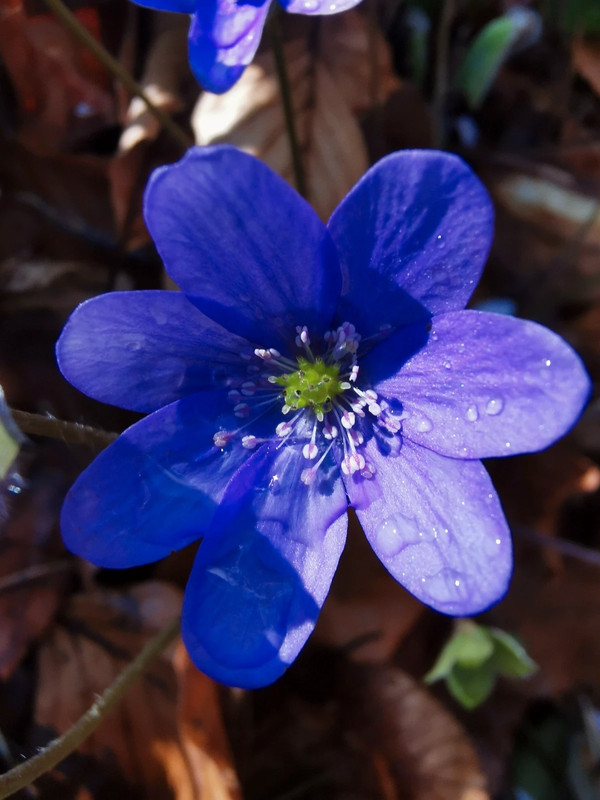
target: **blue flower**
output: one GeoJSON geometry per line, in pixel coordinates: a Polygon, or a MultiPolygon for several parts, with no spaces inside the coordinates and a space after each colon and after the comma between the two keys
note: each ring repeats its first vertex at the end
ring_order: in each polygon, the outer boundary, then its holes
{"type": "MultiPolygon", "coordinates": [[[[252,60],[259,45],[262,32],[272,0],[135,0],[140,5],[159,10],[192,14],[192,19],[188,40],[190,65],[200,84],[209,91],[216,93],[225,92],[238,80],[245,68],[252,60]]],[[[277,0],[289,12],[307,15],[328,15],[344,11],[357,5],[361,0],[277,0]]]]}
{"type": "Polygon", "coordinates": [[[148,415],[128,429],[85,470],[68,493],[61,518],[66,546],[101,567],[122,568],[151,562],[202,538],[183,604],[183,635],[192,658],[203,671],[225,683],[253,688],[273,681],[291,664],[313,629],[344,546],[347,505],[354,507],[370,544],[390,573],[421,601],[448,615],[480,613],[505,594],[512,568],[511,537],[496,493],[479,459],[542,450],[572,427],[589,394],[589,379],[578,357],[560,337],[534,322],[464,308],[480,276],[492,237],[493,211],[486,190],[459,157],[435,151],[405,151],[388,156],[373,167],[341,203],[325,227],[307,203],[261,162],[228,146],[191,150],[179,163],[156,170],[145,195],[145,219],[167,269],[182,291],[115,292],[91,299],[75,309],[57,344],[58,364],[68,380],[91,397],[148,415]]]}

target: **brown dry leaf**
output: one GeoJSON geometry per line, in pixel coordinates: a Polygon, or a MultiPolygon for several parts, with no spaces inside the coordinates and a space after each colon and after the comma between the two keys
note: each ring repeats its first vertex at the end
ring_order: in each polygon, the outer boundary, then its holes
{"type": "MultiPolygon", "coordinates": [[[[375,50],[380,59],[372,81],[370,71],[368,22],[355,10],[337,17],[318,20],[318,44],[310,48],[308,36],[290,41],[285,46],[286,65],[294,103],[296,128],[303,156],[308,199],[322,219],[327,219],[335,207],[368,167],[366,147],[357,117],[376,103],[382,103],[399,84],[392,74],[390,56],[383,38],[378,33],[375,50]],[[371,97],[375,87],[376,97],[371,97]]],[[[202,94],[193,114],[192,124],[198,144],[230,143],[260,158],[292,184],[293,178],[291,156],[284,120],[279,86],[271,52],[264,52],[258,56],[231,90],[224,95],[202,94]]]]}
{"type": "Polygon", "coordinates": [[[180,644],[176,652],[174,662],[179,684],[178,722],[181,739],[191,768],[199,780],[201,791],[201,800],[241,800],[241,792],[222,718],[217,684],[197,669],[190,660],[184,646],[180,644]]]}
{"type": "Polygon", "coordinates": [[[395,668],[371,667],[357,667],[348,686],[347,707],[354,733],[370,756],[379,781],[382,798],[393,800],[489,800],[485,779],[474,750],[461,726],[433,697],[425,688],[408,675],[395,668]]]}
{"type": "Polygon", "coordinates": [[[54,522],[54,498],[47,488],[39,487],[39,491],[26,493],[25,502],[18,504],[8,522],[3,528],[0,543],[0,679],[5,680],[16,668],[31,646],[50,626],[65,595],[70,581],[70,566],[68,561],[50,557],[43,546],[50,535],[54,522]]]}
{"type": "Polygon", "coordinates": [[[518,635],[524,643],[529,654],[540,668],[534,679],[523,686],[539,696],[558,696],[571,690],[574,685],[591,687],[594,692],[600,692],[600,675],[597,667],[600,662],[600,594],[598,590],[600,573],[599,566],[570,558],[564,558],[564,569],[558,574],[547,569],[540,558],[538,549],[522,548],[515,561],[515,573],[508,596],[498,608],[498,621],[500,626],[518,635]]]}
{"type": "MultiPolygon", "coordinates": [[[[148,52],[140,84],[151,101],[159,108],[169,114],[181,110],[183,105],[180,93],[182,81],[189,73],[187,54],[187,34],[189,23],[185,15],[171,14],[157,14],[152,17],[155,23],[155,37],[148,52]]],[[[127,153],[143,141],[152,140],[158,136],[161,126],[157,119],[148,109],[144,101],[139,97],[133,97],[127,109],[124,128],[119,141],[119,155],[127,153]]]]}
{"type": "MultiPolygon", "coordinates": [[[[20,132],[21,140],[34,147],[45,151],[58,149],[67,139],[73,136],[73,121],[79,118],[88,130],[94,118],[101,127],[114,117],[114,108],[105,71],[76,40],[54,16],[47,14],[28,17],[20,0],[12,0],[0,9],[0,52],[17,91],[23,122],[20,132]]],[[[99,22],[96,10],[83,8],[76,12],[80,20],[95,35],[99,35],[99,22]]]]}
{"type": "Polygon", "coordinates": [[[591,38],[574,37],[571,46],[571,50],[573,69],[582,77],[587,80],[597,95],[600,95],[600,41],[599,37],[591,38]]]}
{"type": "MultiPolygon", "coordinates": [[[[65,626],[56,628],[39,653],[40,682],[35,707],[35,721],[57,733],[63,732],[80,716],[114,679],[157,629],[168,623],[180,611],[181,597],[178,591],[166,584],[150,582],[139,585],[127,593],[100,590],[76,596],[67,610],[65,626]]],[[[165,655],[154,662],[147,674],[128,692],[118,708],[111,712],[78,752],[80,763],[79,772],[72,764],[68,773],[70,779],[85,786],[95,796],[106,796],[106,791],[119,782],[123,793],[128,785],[140,791],[145,799],[201,800],[210,796],[202,793],[200,783],[205,777],[196,773],[177,727],[177,680],[169,655],[165,655]]]]}
{"type": "MultiPolygon", "coordinates": [[[[108,170],[111,184],[111,198],[117,230],[122,234],[127,227],[127,248],[132,249],[147,243],[148,235],[140,214],[134,212],[140,204],[148,169],[147,145],[158,137],[162,126],[140,97],[134,97],[130,102],[124,119],[124,129],[120,137],[117,154],[110,162],[108,170]]],[[[181,85],[190,74],[187,57],[187,32],[189,21],[185,15],[156,13],[151,16],[155,26],[153,42],[149,49],[140,83],[150,100],[160,109],[169,114],[182,110],[181,85]]],[[[172,160],[168,157],[162,156],[160,162],[172,160]]]]}

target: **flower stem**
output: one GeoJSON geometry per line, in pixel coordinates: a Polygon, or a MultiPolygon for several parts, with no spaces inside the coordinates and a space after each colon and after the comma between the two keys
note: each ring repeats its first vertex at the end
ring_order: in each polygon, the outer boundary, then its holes
{"type": "Polygon", "coordinates": [[[130,662],[99,699],[80,717],[78,721],[61,736],[54,740],[39,753],[0,776],[0,800],[10,796],[31,783],[53,768],[79,747],[84,740],[90,736],[106,715],[122,698],[125,693],[146,670],[149,665],[175,638],[179,634],[180,622],[177,618],[150,640],[135,659],[130,662]]]}
{"type": "Polygon", "coordinates": [[[102,45],[75,16],[61,0],[44,0],[52,11],[77,39],[102,63],[105,68],[119,80],[131,95],[137,95],[142,99],[150,111],[178,144],[184,149],[193,145],[192,139],[165,112],[153,103],[143,88],[102,45]]]}
{"type": "Polygon", "coordinates": [[[101,430],[94,427],[56,419],[33,413],[11,409],[11,416],[23,433],[60,439],[71,444],[80,444],[87,445],[96,449],[104,449],[117,438],[118,434],[101,430]]]}
{"type": "Polygon", "coordinates": [[[302,196],[306,198],[306,185],[301,150],[296,130],[292,94],[288,76],[279,20],[279,9],[274,6],[271,11],[268,18],[269,31],[275,64],[280,90],[287,133],[290,148],[294,178],[297,190],[302,196]]]}

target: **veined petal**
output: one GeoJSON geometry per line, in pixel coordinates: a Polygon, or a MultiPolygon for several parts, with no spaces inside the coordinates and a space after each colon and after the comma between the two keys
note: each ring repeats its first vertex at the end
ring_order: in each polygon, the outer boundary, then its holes
{"type": "Polygon", "coordinates": [[[444,455],[468,459],[510,455],[541,450],[565,434],[576,421],[590,394],[590,380],[580,359],[564,340],[550,330],[533,322],[502,315],[476,311],[460,311],[434,317],[427,344],[403,365],[398,355],[404,351],[402,330],[374,349],[364,360],[364,365],[379,395],[399,401],[403,416],[403,433],[413,441],[444,455]],[[400,367],[396,374],[389,375],[395,361],[400,367]]]}
{"type": "Polygon", "coordinates": [[[328,15],[338,13],[349,9],[357,5],[362,0],[277,0],[288,12],[309,15],[328,15]]]}
{"type": "Polygon", "coordinates": [[[205,316],[179,292],[150,291],[114,292],[93,298],[79,305],[69,319],[57,343],[56,351],[59,368],[66,379],[81,391],[97,400],[135,411],[151,412],[184,396],[206,389],[228,386],[226,382],[246,376],[246,365],[241,356],[254,348],[245,340],[230,333],[205,316]]]}
{"type": "MultiPolygon", "coordinates": [[[[237,437],[221,450],[214,445],[213,436],[220,429],[239,425],[229,410],[225,391],[214,391],[192,395],[154,412],[129,428],[96,458],[71,487],[63,506],[61,524],[64,541],[71,551],[99,566],[121,568],[147,563],[178,549],[203,536],[209,528],[216,509],[232,476],[249,455],[237,437]]],[[[268,431],[275,427],[266,418],[247,428],[249,433],[259,433],[261,423],[268,431]]]]}
{"type": "Polygon", "coordinates": [[[365,533],[375,552],[394,578],[421,601],[442,613],[459,616],[481,613],[505,594],[512,571],[512,547],[510,535],[497,495],[481,462],[449,459],[404,439],[398,455],[382,455],[374,437],[365,447],[365,459],[377,469],[374,478],[367,480],[360,478],[344,479],[350,501],[357,506],[357,514],[365,533]]]}
{"type": "Polygon", "coordinates": [[[339,318],[353,321],[363,336],[376,333],[380,325],[403,326],[436,314],[464,308],[478,281],[491,243],[493,228],[493,209],[488,194],[479,180],[461,159],[451,154],[425,150],[407,150],[387,156],[369,170],[334,211],[327,226],[337,246],[345,276],[339,318]]]}
{"type": "Polygon", "coordinates": [[[192,148],[179,163],[154,171],[147,188],[145,199],[145,218],[168,272],[192,302],[204,313],[229,330],[264,347],[286,348],[293,343],[296,325],[305,325],[318,335],[328,328],[338,300],[341,277],[335,248],[324,226],[309,205],[277,175],[258,160],[230,146],[192,148]]]}
{"type": "Polygon", "coordinates": [[[264,446],[236,475],[225,496],[209,533],[200,547],[185,594],[182,630],[187,649],[197,666],[216,680],[232,685],[249,688],[266,685],[280,676],[296,657],[312,631],[330,586],[346,537],[346,499],[342,483],[334,465],[323,479],[305,487],[299,477],[306,464],[299,447],[271,448],[264,446]]]}
{"type": "Polygon", "coordinates": [[[189,51],[191,67],[202,86],[209,91],[219,93],[227,91],[236,81],[253,58],[258,47],[271,0],[257,0],[257,2],[235,2],[235,0],[203,0],[197,3],[189,35],[189,51]]]}

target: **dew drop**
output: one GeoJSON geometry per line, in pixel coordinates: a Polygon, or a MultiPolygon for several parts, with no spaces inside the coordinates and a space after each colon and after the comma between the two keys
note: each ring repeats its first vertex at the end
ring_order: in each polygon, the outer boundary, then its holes
{"type": "Polygon", "coordinates": [[[396,524],[393,517],[384,521],[378,530],[376,536],[377,548],[381,555],[386,556],[391,556],[397,553],[400,548],[400,543],[396,524]]]}
{"type": "Polygon", "coordinates": [[[422,418],[417,422],[415,427],[418,432],[424,433],[428,432],[432,430],[433,426],[432,422],[426,418],[422,418]]]}
{"type": "Polygon", "coordinates": [[[470,406],[467,410],[465,415],[468,422],[473,422],[477,421],[478,417],[478,409],[474,406],[470,406]]]}
{"type": "Polygon", "coordinates": [[[452,366],[450,361],[446,361],[442,363],[445,369],[451,369],[451,365],[452,366]]]}
{"type": "Polygon", "coordinates": [[[544,362],[544,364],[546,367],[550,367],[552,363],[550,359],[546,359],[544,362]]]}
{"type": "Polygon", "coordinates": [[[491,416],[495,416],[501,413],[503,409],[504,405],[503,401],[500,399],[491,399],[487,404],[485,409],[487,414],[491,416]]]}

